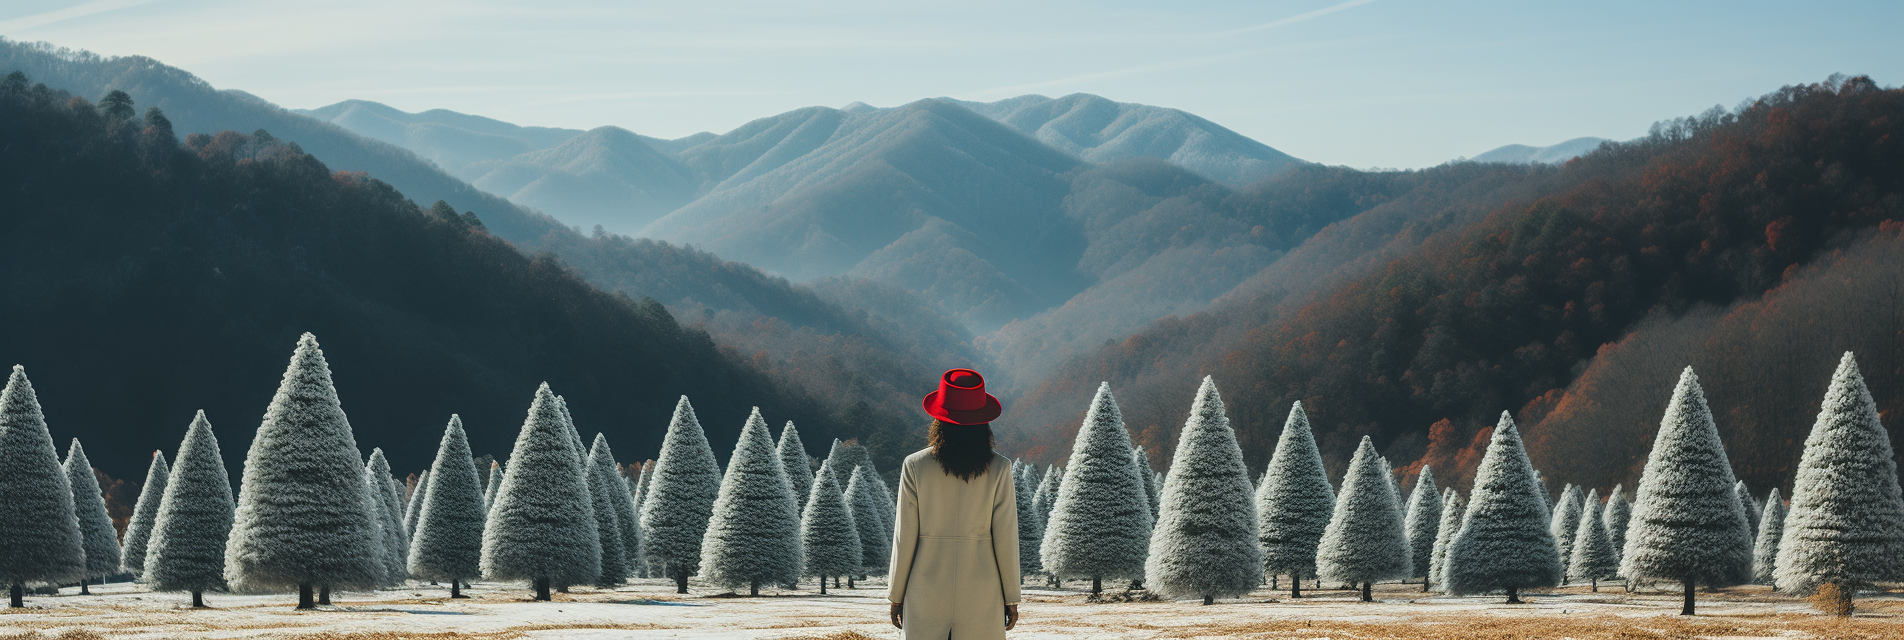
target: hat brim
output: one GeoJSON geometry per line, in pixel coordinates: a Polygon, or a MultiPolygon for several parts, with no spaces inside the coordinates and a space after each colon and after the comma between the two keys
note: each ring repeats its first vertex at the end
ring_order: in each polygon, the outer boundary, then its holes
{"type": "Polygon", "coordinates": [[[935,390],[927,395],[922,402],[923,408],[929,415],[943,422],[960,425],[976,425],[990,423],[1002,413],[1002,406],[996,397],[986,393],[986,405],[978,409],[966,410],[957,410],[944,407],[939,400],[940,393],[935,390]]]}

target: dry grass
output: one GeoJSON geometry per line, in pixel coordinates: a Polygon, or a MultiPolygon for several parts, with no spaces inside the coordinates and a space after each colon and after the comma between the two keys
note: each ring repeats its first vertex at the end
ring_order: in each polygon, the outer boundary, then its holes
{"type": "Polygon", "coordinates": [[[791,636],[777,640],[879,640],[878,638],[856,631],[849,630],[820,635],[807,635],[791,636]]]}
{"type": "Polygon", "coordinates": [[[1461,640],[1520,640],[1528,638],[1571,638],[1579,640],[1669,640],[1718,637],[1780,637],[1801,636],[1849,640],[1893,640],[1904,636],[1904,628],[1897,620],[1870,618],[1839,619],[1797,615],[1777,615],[1726,617],[1684,617],[1669,615],[1649,617],[1593,616],[1510,617],[1490,615],[1420,616],[1393,622],[1361,622],[1326,620],[1268,620],[1223,624],[1131,625],[1134,629],[1154,631],[1162,638],[1232,637],[1256,639],[1334,637],[1366,639],[1405,638],[1461,640]]]}

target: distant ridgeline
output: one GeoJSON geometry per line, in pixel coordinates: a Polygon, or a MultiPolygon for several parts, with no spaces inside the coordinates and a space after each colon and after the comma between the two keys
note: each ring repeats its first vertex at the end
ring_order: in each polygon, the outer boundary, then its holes
{"type": "Polygon", "coordinates": [[[305,331],[321,332],[335,361],[335,382],[361,443],[384,448],[400,473],[428,465],[450,413],[461,413],[474,452],[501,456],[509,450],[536,385],[545,380],[562,388],[581,431],[611,433],[629,461],[654,456],[678,398],[691,393],[709,430],[716,450],[730,451],[739,427],[754,406],[776,421],[794,420],[817,448],[843,434],[835,406],[780,383],[731,352],[725,353],[701,330],[680,325],[660,303],[597,290],[549,257],[528,257],[484,228],[492,221],[443,206],[421,208],[389,185],[359,173],[339,172],[267,132],[193,134],[181,145],[166,114],[154,108],[139,114],[126,94],[112,94],[99,103],[29,82],[17,72],[0,85],[0,279],[0,359],[30,368],[54,434],[89,442],[92,463],[120,478],[145,470],[152,450],[171,449],[200,408],[219,426],[226,465],[236,470],[282,371],[284,348],[305,331]]]}
{"type": "Polygon", "coordinates": [[[1183,423],[1185,398],[1206,373],[1239,389],[1227,404],[1252,468],[1265,464],[1292,401],[1304,403],[1333,476],[1339,476],[1359,440],[1367,434],[1405,476],[1430,463],[1445,486],[1466,487],[1502,409],[1520,420],[1535,467],[1589,487],[1633,484],[1674,376],[1689,363],[1701,372],[1739,477],[1756,491],[1790,482],[1802,442],[1839,354],[1858,352],[1879,407],[1893,417],[1904,400],[1904,247],[1904,92],[1858,77],[1783,88],[1734,113],[1721,110],[1663,123],[1642,140],[1607,145],[1560,168],[1501,173],[1508,165],[1458,164],[1396,175],[1417,185],[1406,197],[1370,208],[1320,234],[1282,260],[1207,312],[1162,320],[1131,337],[1069,362],[1018,401],[1017,430],[1001,436],[1008,447],[1048,460],[1064,450],[1077,426],[1076,406],[1104,379],[1126,400],[1124,417],[1143,446],[1168,454],[1183,423]]]}

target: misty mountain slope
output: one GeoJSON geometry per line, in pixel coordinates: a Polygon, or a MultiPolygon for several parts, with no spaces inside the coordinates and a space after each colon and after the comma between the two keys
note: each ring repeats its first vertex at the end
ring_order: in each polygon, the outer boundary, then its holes
{"type": "MultiPolygon", "coordinates": [[[[919,282],[1010,280],[1038,299],[1036,306],[1011,310],[1024,314],[1061,302],[1082,288],[1082,279],[1073,273],[1083,246],[1060,208],[1069,188],[1066,173],[1081,166],[1077,160],[953,103],[927,99],[903,107],[855,114],[820,107],[760,121],[682,154],[686,165],[732,172],[705,196],[648,226],[643,235],[693,244],[801,280],[850,272],[876,273],[920,291],[919,282]],[[947,271],[945,265],[909,259],[916,255],[962,251],[972,255],[961,270],[947,271]]],[[[942,299],[940,304],[982,327],[994,320],[978,320],[970,300],[942,299]]],[[[947,282],[949,290],[972,289],[975,285],[947,282]]]]}
{"type": "Polygon", "coordinates": [[[1214,180],[1237,188],[1286,171],[1303,162],[1257,141],[1195,115],[1176,109],[1131,103],[1119,103],[1095,95],[1079,93],[1053,99],[1032,94],[990,103],[954,101],[1089,162],[1100,163],[1129,158],[1147,157],[1167,160],[1214,180]]]}
{"type": "Polygon", "coordinates": [[[516,125],[489,118],[439,109],[412,114],[374,101],[347,100],[315,109],[292,111],[338,125],[360,135],[410,149],[453,175],[466,180],[473,180],[477,174],[467,168],[471,163],[508,158],[529,152],[553,147],[583,133],[579,130],[516,125]]]}
{"type": "Polygon", "coordinates": [[[460,210],[474,211],[493,233],[516,242],[537,239],[551,231],[568,229],[548,216],[528,211],[455,178],[405,148],[358,135],[332,124],[291,112],[242,91],[218,90],[190,73],[141,56],[105,58],[89,52],[66,50],[42,43],[21,43],[0,37],[0,73],[22,71],[37,82],[94,99],[114,89],[127,92],[141,108],[160,106],[179,134],[266,130],[281,139],[293,142],[337,171],[367,172],[394,185],[418,202],[450,201],[460,210]]]}
{"type": "Polygon", "coordinates": [[[1594,137],[1582,137],[1543,147],[1515,144],[1507,145],[1490,150],[1469,159],[1474,162],[1489,163],[1533,164],[1561,164],[1576,157],[1592,152],[1609,139],[1594,137]]]}
{"type": "Polygon", "coordinates": [[[613,233],[633,233],[650,222],[692,200],[699,185],[686,168],[670,156],[652,148],[637,135],[617,127],[601,127],[570,138],[555,147],[525,153],[503,160],[485,160],[469,164],[467,173],[474,175],[473,185],[517,203],[545,211],[563,211],[563,222],[589,229],[598,225],[613,233]]]}

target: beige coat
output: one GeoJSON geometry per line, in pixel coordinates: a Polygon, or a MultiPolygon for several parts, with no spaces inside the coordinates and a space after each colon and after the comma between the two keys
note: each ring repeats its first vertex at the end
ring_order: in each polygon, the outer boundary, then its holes
{"type": "Polygon", "coordinates": [[[905,458],[899,479],[897,518],[889,578],[889,601],[903,604],[903,635],[905,639],[964,640],[1005,638],[1004,606],[1020,601],[1019,546],[1015,491],[1009,459],[995,453],[988,471],[966,482],[947,473],[927,449],[905,458]]]}

